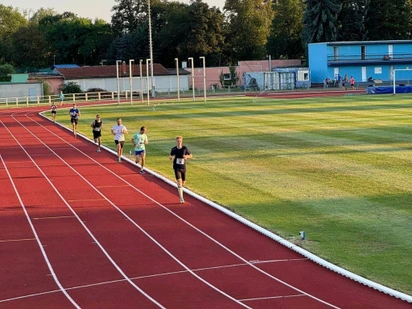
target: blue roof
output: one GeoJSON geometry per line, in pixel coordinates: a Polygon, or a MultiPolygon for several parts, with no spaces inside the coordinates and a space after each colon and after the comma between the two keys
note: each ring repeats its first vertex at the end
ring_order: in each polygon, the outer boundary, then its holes
{"type": "Polygon", "coordinates": [[[75,68],[79,68],[79,66],[75,64],[57,64],[52,66],[52,69],[60,69],[75,68]]]}

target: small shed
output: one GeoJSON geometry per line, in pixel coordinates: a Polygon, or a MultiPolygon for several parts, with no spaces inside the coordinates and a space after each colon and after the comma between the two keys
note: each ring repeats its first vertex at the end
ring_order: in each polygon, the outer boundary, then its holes
{"type": "Polygon", "coordinates": [[[274,68],[272,72],[245,72],[243,76],[244,80],[245,89],[253,91],[258,90],[262,91],[265,90],[292,90],[298,88],[310,88],[311,85],[309,75],[309,68],[274,68]]]}

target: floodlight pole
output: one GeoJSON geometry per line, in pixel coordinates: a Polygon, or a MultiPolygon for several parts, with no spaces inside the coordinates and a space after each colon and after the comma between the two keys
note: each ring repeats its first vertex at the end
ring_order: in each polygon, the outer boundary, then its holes
{"type": "Polygon", "coordinates": [[[129,59],[129,74],[130,90],[130,104],[133,104],[133,94],[132,87],[133,81],[132,77],[133,79],[132,70],[132,64],[134,63],[134,59],[129,59]]]}
{"type": "Polygon", "coordinates": [[[201,61],[202,59],[203,65],[203,79],[204,95],[204,102],[206,102],[207,101],[206,96],[206,67],[205,58],[206,57],[202,56],[198,58],[200,58],[201,61]]]}
{"type": "Polygon", "coordinates": [[[192,79],[192,89],[193,97],[193,101],[195,101],[195,93],[194,76],[194,62],[193,57],[189,57],[188,60],[189,61],[191,61],[191,67],[192,73],[191,71],[192,79]]]}
{"type": "Polygon", "coordinates": [[[149,63],[151,59],[146,59],[146,76],[147,84],[146,82],[147,86],[147,103],[149,106],[150,102],[150,87],[149,70],[149,63]]]}
{"type": "Polygon", "coordinates": [[[117,84],[117,101],[119,107],[120,104],[120,87],[119,70],[119,63],[122,63],[122,60],[116,60],[116,68],[117,84]]]}
{"type": "Polygon", "coordinates": [[[144,100],[143,95],[143,83],[142,76],[143,78],[142,70],[142,66],[143,60],[141,59],[139,60],[140,76],[140,94],[141,102],[143,103],[144,100]]]}
{"type": "Polygon", "coordinates": [[[150,63],[150,70],[151,76],[152,92],[152,96],[154,99],[155,95],[155,86],[154,82],[153,63],[153,47],[152,34],[151,15],[151,5],[150,0],[147,0],[148,4],[148,12],[149,32],[149,43],[150,63]]]}
{"type": "Polygon", "coordinates": [[[177,83],[177,93],[178,101],[180,101],[180,84],[179,67],[179,62],[178,58],[175,58],[176,67],[177,83]]]}

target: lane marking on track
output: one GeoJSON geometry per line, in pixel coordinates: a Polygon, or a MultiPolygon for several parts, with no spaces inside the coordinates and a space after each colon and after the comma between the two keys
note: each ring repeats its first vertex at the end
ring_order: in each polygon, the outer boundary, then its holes
{"type": "MultiPolygon", "coordinates": [[[[150,196],[102,164],[95,160],[95,159],[73,145],[69,143],[61,137],[26,114],[25,116],[58,138],[65,142],[74,149],[85,156],[122,181],[130,186],[134,190],[177,218],[228,252],[242,261],[246,263],[255,270],[284,285],[317,301],[335,309],[341,309],[341,308],[302,290],[273,275],[251,263],[241,256],[202,230],[180,216],[155,199],[150,196]]],[[[139,229],[146,234],[147,233],[122,210],[108,199],[109,202],[132,223],[139,229]]],[[[91,185],[89,181],[60,157],[56,153],[54,154],[58,157],[69,167],[101,195],[104,196],[101,192],[91,185]]],[[[212,285],[201,277],[199,279],[212,287],[212,285]]],[[[159,243],[148,234],[147,234],[149,238],[153,240],[155,243],[159,243]]],[[[28,131],[34,136],[40,141],[41,140],[32,133],[33,132],[28,131]]],[[[182,263],[185,269],[189,269],[182,263]]],[[[50,149],[44,142],[43,144],[50,149]]],[[[230,299],[231,296],[227,295],[230,299]]],[[[13,118],[17,121],[19,120],[13,118]]],[[[161,248],[163,247],[159,244],[161,248]]],[[[235,301],[239,303],[236,299],[235,301]]],[[[181,263],[178,259],[179,263],[181,263]]]]}
{"type": "MultiPolygon", "coordinates": [[[[38,170],[60,198],[64,202],[67,207],[73,214],[84,229],[100,248],[102,252],[111,263],[126,281],[131,285],[144,296],[154,304],[160,308],[167,309],[133,282],[113,259],[108,252],[104,249],[103,245],[99,242],[92,232],[88,228],[71,206],[58,190],[51,180],[37,164],[33,158],[24,148],[18,139],[13,136],[11,131],[5,126],[11,136],[15,139],[16,143],[20,146],[27,156],[33,163],[38,170]]],[[[36,139],[41,143],[52,153],[64,163],[71,169],[77,173],[75,169],[71,166],[66,163],[63,159],[46,144],[43,142],[18,120],[12,115],[11,116],[20,126],[26,130],[36,139]]],[[[65,289],[61,286],[62,291],[69,297],[70,297],[65,289]]],[[[80,308],[73,300],[73,304],[78,308],[80,308]]],[[[239,302],[241,304],[245,307],[250,308],[245,305],[239,302]]],[[[4,163],[4,161],[0,154],[0,157],[4,163]]],[[[52,276],[57,279],[56,275],[52,276]]],[[[44,251],[44,247],[40,249],[44,251]]],[[[54,273],[52,269],[51,268],[51,272],[54,273]]],[[[1,124],[3,122],[0,120],[1,124]]]]}
{"type": "MultiPolygon", "coordinates": [[[[25,214],[27,220],[29,224],[37,242],[44,259],[50,271],[53,275],[53,278],[60,290],[72,304],[76,309],[81,309],[81,307],[74,301],[62,285],[56,275],[48,257],[43,247],[43,246],[31,219],[23,202],[15,184],[8,170],[5,161],[0,153],[0,158],[2,163],[5,168],[9,178],[20,204],[25,214]]],[[[5,127],[12,136],[13,136],[7,127],[5,127]]],[[[4,126],[4,124],[0,119],[0,123],[4,126]]]]}
{"type": "MultiPolygon", "coordinates": [[[[151,235],[139,225],[129,216],[94,186],[70,164],[69,164],[52,149],[31,131],[26,128],[23,124],[12,115],[10,116],[17,122],[41,143],[63,163],[74,172],[97,193],[124,216],[131,223],[145,235],[171,258],[200,281],[214,290],[242,307],[250,309],[250,307],[244,304],[215,286],[194,272],[161,244],[151,235]]],[[[55,191],[80,222],[84,228],[89,234],[107,257],[126,280],[131,284],[149,299],[163,309],[164,307],[130,280],[123,271],[111,257],[93,234],[81,220],[75,211],[63,197],[44,172],[40,168],[31,156],[25,151],[34,164],[50,184],[55,191]]],[[[73,146],[60,137],[59,137],[74,149],[90,159],[91,157],[84,153],[84,152],[73,146]]],[[[48,130],[48,129],[28,116],[26,114],[26,117],[45,129],[48,130]]],[[[128,184],[132,187],[129,183],[120,177],[119,177],[123,182],[128,184]]],[[[16,142],[24,149],[20,143],[16,138],[16,142]]],[[[113,174],[117,176],[116,174],[109,170],[113,174]]],[[[56,135],[52,132],[56,136],[56,135]]]]}
{"type": "Polygon", "coordinates": [[[264,300],[277,299],[286,298],[303,297],[307,297],[307,295],[305,294],[296,294],[292,295],[276,296],[264,297],[254,298],[244,299],[240,299],[240,301],[244,302],[257,301],[264,300]]]}
{"type": "Polygon", "coordinates": [[[98,189],[103,188],[113,188],[126,187],[130,187],[127,185],[115,185],[111,186],[107,185],[108,186],[103,185],[101,186],[95,186],[95,188],[100,188],[98,189]]]}
{"type": "Polygon", "coordinates": [[[66,200],[69,202],[86,202],[101,201],[106,201],[105,199],[101,199],[97,198],[95,199],[76,199],[66,200]]]}
{"type": "MultiPolygon", "coordinates": [[[[107,285],[118,283],[126,282],[126,279],[116,279],[118,280],[106,281],[84,285],[75,286],[66,288],[66,290],[76,290],[85,289],[98,286],[107,285]]],[[[186,270],[180,270],[182,271],[167,272],[148,275],[132,277],[129,278],[132,280],[141,280],[151,278],[161,277],[182,274],[190,272],[186,270]]],[[[16,297],[0,300],[0,303],[13,301],[28,298],[40,296],[55,293],[62,292],[59,290],[53,290],[49,291],[24,295],[16,297]]],[[[240,263],[238,264],[232,264],[217,266],[208,267],[192,269],[193,272],[199,272],[220,269],[248,266],[248,264],[244,263],[240,263]]],[[[259,261],[265,263],[288,262],[289,261],[302,260],[300,259],[280,259],[282,260],[277,260],[259,261]]],[[[297,294],[300,295],[305,295],[303,294],[297,294]]]]}
{"type": "Polygon", "coordinates": [[[27,238],[25,239],[12,239],[0,240],[0,243],[7,243],[16,242],[31,241],[36,240],[36,238],[27,238]]]}
{"type": "Polygon", "coordinates": [[[42,220],[57,219],[75,218],[75,216],[52,216],[48,217],[37,217],[31,218],[34,220],[42,220]]]}

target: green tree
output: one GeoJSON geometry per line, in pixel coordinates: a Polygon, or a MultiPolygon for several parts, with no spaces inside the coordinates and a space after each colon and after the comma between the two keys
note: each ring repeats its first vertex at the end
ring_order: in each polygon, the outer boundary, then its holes
{"type": "Polygon", "coordinates": [[[137,27],[141,25],[143,20],[145,20],[147,13],[147,0],[115,0],[116,4],[113,6],[112,11],[114,12],[112,16],[112,25],[114,33],[118,36],[122,33],[131,33],[137,29],[137,27]]]}
{"type": "Polygon", "coordinates": [[[20,27],[12,36],[12,44],[13,62],[16,66],[20,68],[27,67],[34,67],[39,68],[49,66],[50,64],[51,53],[48,42],[46,40],[44,34],[40,30],[36,24],[31,23],[26,26],[20,27]]]}
{"type": "Polygon", "coordinates": [[[310,43],[335,41],[337,38],[337,17],[340,10],[340,3],[336,0],[304,0],[306,7],[303,22],[304,24],[303,39],[305,46],[310,43]]]}
{"type": "Polygon", "coordinates": [[[235,63],[239,60],[252,59],[260,59],[266,55],[266,46],[270,31],[273,15],[272,3],[262,0],[226,0],[224,8],[227,17],[225,49],[226,55],[228,57],[227,61],[231,63],[235,63]]]}
{"type": "Polygon", "coordinates": [[[368,32],[367,39],[373,40],[407,39],[411,37],[411,3],[407,0],[393,0],[389,1],[377,0],[370,0],[367,8],[366,23],[366,28],[368,32]]]}
{"type": "Polygon", "coordinates": [[[38,24],[40,21],[41,20],[48,16],[55,16],[59,14],[53,9],[47,8],[49,9],[41,8],[35,12],[29,20],[30,23],[38,24]]]}
{"type": "Polygon", "coordinates": [[[301,0],[279,0],[273,3],[275,16],[272,22],[271,31],[267,46],[268,53],[276,58],[301,58],[304,54],[304,50],[302,42],[302,34],[303,26],[302,22],[304,9],[304,6],[301,0]]]}
{"type": "Polygon", "coordinates": [[[23,15],[16,9],[10,6],[5,6],[0,3],[0,60],[8,62],[12,62],[13,56],[11,51],[12,47],[12,35],[22,26],[26,25],[27,21],[23,15]]]}
{"type": "Polygon", "coordinates": [[[341,4],[342,8],[338,16],[337,41],[361,41],[366,39],[367,35],[365,24],[365,17],[367,9],[367,4],[370,0],[341,0],[341,4]]]}
{"type": "Polygon", "coordinates": [[[0,64],[0,81],[9,81],[11,80],[11,76],[8,75],[15,73],[14,67],[10,64],[6,63],[4,64],[0,64]]]}
{"type": "Polygon", "coordinates": [[[177,47],[178,52],[178,56],[183,58],[188,57],[193,57],[197,62],[200,56],[205,56],[209,65],[218,65],[222,51],[222,46],[224,42],[224,35],[223,30],[224,16],[220,10],[215,7],[210,8],[207,4],[199,0],[195,0],[187,9],[188,19],[182,26],[186,35],[183,34],[177,47]]]}
{"type": "Polygon", "coordinates": [[[80,18],[71,12],[67,12],[60,15],[54,16],[47,16],[39,21],[39,27],[44,32],[46,39],[51,46],[54,55],[56,55],[56,61],[62,63],[73,63],[85,65],[91,65],[98,64],[103,58],[113,38],[110,26],[102,20],[96,19],[93,23],[90,19],[84,18],[80,18]]]}

